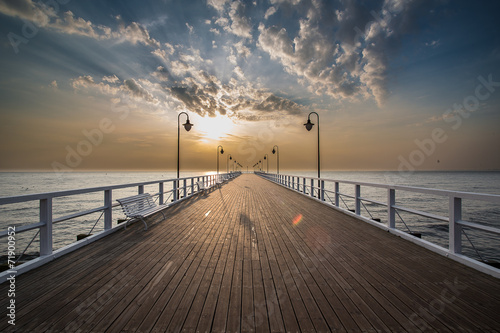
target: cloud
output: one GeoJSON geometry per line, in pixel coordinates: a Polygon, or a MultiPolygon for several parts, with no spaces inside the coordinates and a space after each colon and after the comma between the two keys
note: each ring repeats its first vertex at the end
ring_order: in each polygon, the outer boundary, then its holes
{"type": "Polygon", "coordinates": [[[270,94],[267,98],[256,105],[254,107],[256,110],[268,112],[285,111],[289,114],[294,115],[298,115],[302,113],[303,109],[300,105],[290,100],[283,98],[270,94]]]}
{"type": "Polygon", "coordinates": [[[240,67],[235,67],[234,71],[239,80],[231,79],[228,83],[224,84],[214,76],[202,71],[191,73],[191,76],[183,80],[181,85],[173,85],[165,89],[178,101],[177,109],[182,110],[188,110],[196,113],[202,116],[215,116],[219,114],[246,120],[260,120],[264,118],[270,119],[284,115],[297,115],[304,111],[305,107],[288,99],[276,96],[267,90],[255,88],[251,83],[244,81],[244,75],[240,67]]]}
{"type": "Polygon", "coordinates": [[[224,7],[226,3],[230,1],[231,0],[207,0],[207,3],[210,7],[211,6],[217,10],[219,12],[224,10],[224,7]]]}
{"type": "Polygon", "coordinates": [[[210,0],[206,3],[219,11],[219,17],[213,22],[221,27],[226,31],[239,37],[248,39],[252,39],[252,25],[250,17],[247,13],[245,3],[239,0],[229,1],[231,0],[222,0],[220,1],[210,0]]]}
{"type": "Polygon", "coordinates": [[[438,47],[440,44],[440,40],[438,39],[439,40],[434,40],[430,42],[426,42],[425,45],[431,47],[438,47]]]}
{"type": "Polygon", "coordinates": [[[109,97],[111,102],[121,99],[132,99],[137,102],[142,102],[154,108],[161,107],[160,102],[162,101],[168,104],[168,100],[165,96],[163,88],[157,84],[145,79],[137,80],[132,78],[120,81],[116,75],[108,76],[103,77],[102,82],[96,82],[92,76],[88,75],[84,75],[71,80],[71,84],[75,92],[94,94],[97,93],[105,97],[109,97]]]}
{"type": "Polygon", "coordinates": [[[160,81],[164,81],[166,82],[174,80],[170,72],[166,68],[162,66],[158,66],[155,72],[151,73],[153,74],[151,75],[160,81]]]}
{"type": "Polygon", "coordinates": [[[41,2],[35,3],[31,0],[0,0],[0,13],[32,22],[38,26],[61,33],[71,35],[78,35],[100,40],[108,40],[112,39],[121,42],[127,41],[134,45],[138,43],[156,48],[160,48],[160,43],[149,35],[148,29],[136,22],[132,22],[127,26],[121,24],[116,31],[109,27],[102,25],[96,25],[91,22],[80,17],[76,17],[71,11],[67,11],[59,15],[60,6],[50,7],[41,2]]]}
{"type": "Polygon", "coordinates": [[[238,77],[238,78],[243,79],[245,78],[244,74],[242,70],[239,66],[236,66],[233,71],[238,77]]]}
{"type": "Polygon", "coordinates": [[[299,4],[302,1],[300,0],[270,0],[271,4],[286,4],[294,6],[299,4]]]}
{"type": "Polygon", "coordinates": [[[50,22],[51,18],[55,17],[56,15],[55,11],[52,8],[42,5],[42,3],[35,3],[30,0],[0,0],[0,12],[8,16],[17,17],[21,19],[30,21],[40,26],[46,26],[50,22]]]}
{"type": "Polygon", "coordinates": [[[82,18],[75,18],[74,14],[70,11],[66,11],[68,12],[63,13],[62,18],[58,18],[53,22],[50,23],[47,27],[58,31],[66,34],[75,35],[79,35],[88,37],[96,39],[101,39],[110,38],[109,34],[110,30],[103,26],[98,26],[93,25],[90,21],[87,21],[82,18]]]}
{"type": "Polygon", "coordinates": [[[232,33],[240,37],[251,39],[252,26],[249,18],[246,14],[246,10],[245,6],[242,2],[238,1],[233,1],[230,7],[229,16],[232,22],[228,30],[232,33]]]}
{"type": "Polygon", "coordinates": [[[80,76],[77,78],[72,80],[72,85],[74,89],[76,89],[87,88],[95,85],[95,83],[93,77],[89,75],[84,75],[86,76],[80,76]]]}
{"type": "Polygon", "coordinates": [[[104,76],[102,80],[107,82],[114,83],[118,82],[119,80],[119,79],[116,75],[112,75],[110,76],[104,76]]]}
{"type": "Polygon", "coordinates": [[[277,10],[276,9],[274,6],[272,6],[268,8],[264,16],[265,20],[266,20],[271,16],[276,13],[277,10]]]}
{"type": "Polygon", "coordinates": [[[299,17],[299,28],[293,32],[279,26],[266,26],[263,22],[259,24],[257,46],[269,55],[271,59],[278,61],[288,73],[297,76],[299,82],[307,86],[310,91],[320,95],[326,94],[339,99],[360,97],[364,98],[372,96],[380,107],[389,95],[387,81],[389,56],[396,50],[398,44],[404,35],[418,30],[417,18],[429,13],[438,0],[411,1],[399,0],[386,0],[382,2],[370,2],[365,8],[352,0],[346,0],[339,3],[315,1],[298,1],[272,0],[271,4],[279,9],[284,6],[289,10],[294,10],[299,17]]]}
{"type": "Polygon", "coordinates": [[[141,43],[145,45],[154,47],[159,48],[161,44],[153,38],[151,38],[147,29],[141,25],[133,21],[130,25],[126,26],[121,26],[118,32],[111,34],[115,37],[119,39],[125,40],[135,45],[137,43],[141,43]]]}
{"type": "Polygon", "coordinates": [[[246,58],[250,56],[252,52],[251,52],[250,48],[245,45],[243,40],[240,41],[234,44],[234,47],[238,55],[243,58],[246,58]]]}
{"type": "Polygon", "coordinates": [[[122,87],[126,90],[130,91],[131,95],[139,99],[150,103],[157,104],[158,104],[158,99],[157,99],[149,92],[141,86],[138,82],[133,79],[126,79],[122,87]]]}

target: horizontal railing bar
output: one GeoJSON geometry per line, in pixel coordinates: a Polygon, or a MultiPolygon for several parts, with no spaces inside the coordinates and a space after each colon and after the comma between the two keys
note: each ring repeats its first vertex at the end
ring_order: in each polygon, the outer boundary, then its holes
{"type": "Polygon", "coordinates": [[[459,220],[461,221],[457,221],[456,223],[460,225],[469,227],[475,229],[477,229],[491,233],[500,234],[500,229],[498,228],[487,226],[472,222],[459,220]]]}
{"type": "Polygon", "coordinates": [[[345,194],[346,193],[336,192],[341,196],[346,197],[354,199],[355,199],[357,198],[353,195],[345,194]]]}
{"type": "Polygon", "coordinates": [[[100,207],[88,210],[75,213],[57,218],[54,218],[52,222],[53,224],[68,220],[74,218],[83,216],[87,215],[101,211],[105,210],[107,207],[105,206],[101,206],[103,207],[100,207]]]}
{"type": "MultiPolygon", "coordinates": [[[[38,223],[20,226],[15,226],[15,228],[16,234],[22,232],[27,231],[41,227],[43,227],[45,224],[41,222],[38,223]]],[[[8,235],[8,230],[0,232],[0,238],[2,238],[8,235]]]]}
{"type": "Polygon", "coordinates": [[[446,222],[449,222],[449,218],[434,214],[408,208],[400,206],[395,205],[391,207],[394,208],[400,211],[403,211],[422,216],[446,222]]]}
{"type": "Polygon", "coordinates": [[[362,197],[358,198],[363,201],[372,203],[384,206],[387,206],[387,203],[382,202],[366,198],[362,197]]]}

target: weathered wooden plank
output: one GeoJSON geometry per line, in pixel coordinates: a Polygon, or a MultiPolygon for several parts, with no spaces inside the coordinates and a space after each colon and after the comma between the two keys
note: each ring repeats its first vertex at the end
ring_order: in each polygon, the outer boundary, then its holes
{"type": "MultiPolygon", "coordinates": [[[[237,238],[234,235],[236,228],[236,223],[227,223],[229,227],[222,245],[223,245],[220,256],[217,261],[213,278],[210,284],[208,292],[202,309],[199,318],[193,317],[191,320],[197,332],[210,332],[215,315],[216,308],[223,306],[222,302],[218,304],[218,299],[223,282],[223,278],[227,263],[230,261],[230,257],[231,249],[234,249],[237,238]]],[[[225,216],[228,221],[235,221],[237,217],[238,212],[236,208],[239,206],[241,198],[237,197],[238,201],[234,205],[236,206],[228,212],[224,210],[225,216]]]]}

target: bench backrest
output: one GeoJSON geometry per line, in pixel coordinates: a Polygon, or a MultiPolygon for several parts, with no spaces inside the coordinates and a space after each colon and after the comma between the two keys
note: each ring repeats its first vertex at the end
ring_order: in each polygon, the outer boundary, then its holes
{"type": "Polygon", "coordinates": [[[142,211],[149,208],[155,208],[156,206],[152,197],[149,193],[146,193],[120,199],[116,199],[121,205],[124,213],[127,215],[133,214],[137,212],[142,211]]]}

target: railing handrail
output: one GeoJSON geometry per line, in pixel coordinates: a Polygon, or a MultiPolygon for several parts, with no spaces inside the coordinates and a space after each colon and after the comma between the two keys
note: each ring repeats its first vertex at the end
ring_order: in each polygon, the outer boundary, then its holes
{"type": "Polygon", "coordinates": [[[412,239],[411,240],[436,252],[452,257],[456,260],[494,276],[500,277],[500,270],[466,257],[462,253],[462,244],[461,236],[464,231],[463,227],[471,228],[479,231],[500,235],[500,228],[463,220],[462,215],[462,199],[483,201],[491,203],[500,204],[500,195],[457,191],[399,185],[351,181],[284,174],[278,174],[255,172],[257,174],[303,194],[314,197],[316,192],[319,200],[344,211],[347,210],[339,206],[343,196],[354,199],[355,203],[354,215],[370,223],[408,239],[409,236],[396,229],[396,215],[400,216],[398,210],[449,223],[448,236],[448,248],[422,240],[412,239]],[[400,191],[434,195],[448,198],[448,217],[396,205],[396,191],[400,191]],[[363,201],[371,202],[385,206],[387,210],[387,224],[383,225],[361,215],[361,206],[364,206],[363,201]],[[384,188],[387,192],[387,203],[368,199],[361,196],[361,186],[376,188],[384,188]],[[349,184],[355,186],[354,195],[341,193],[339,184],[349,184]],[[326,202],[325,194],[332,193],[335,197],[335,202],[326,202]],[[325,188],[325,182],[334,183],[334,192],[325,188]],[[309,193],[305,190],[310,188],[309,193]]]}

